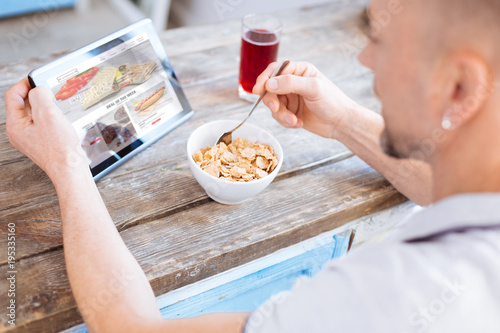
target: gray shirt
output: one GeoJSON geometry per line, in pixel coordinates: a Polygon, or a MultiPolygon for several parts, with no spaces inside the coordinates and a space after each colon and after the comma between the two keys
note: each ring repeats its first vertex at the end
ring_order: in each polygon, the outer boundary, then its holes
{"type": "Polygon", "coordinates": [[[277,294],[261,306],[249,317],[245,329],[245,333],[312,332],[395,332],[399,333],[410,332],[500,332],[500,194],[469,194],[447,198],[414,214],[391,238],[381,243],[362,246],[352,251],[345,258],[327,264],[320,273],[310,279],[299,279],[291,291],[277,294]]]}

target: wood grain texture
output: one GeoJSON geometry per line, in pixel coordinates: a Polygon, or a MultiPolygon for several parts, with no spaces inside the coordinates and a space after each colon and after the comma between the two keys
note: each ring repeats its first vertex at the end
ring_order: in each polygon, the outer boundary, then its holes
{"type": "MultiPolygon", "coordinates": [[[[273,183],[263,193],[242,205],[225,207],[212,201],[197,183],[188,168],[185,149],[189,134],[200,125],[215,119],[243,119],[250,105],[237,97],[237,84],[240,22],[236,20],[199,27],[184,28],[165,32],[161,38],[195,112],[192,119],[98,182],[98,188],[122,237],[145,271],[157,295],[223,271],[339,226],[351,220],[388,207],[406,200],[376,172],[354,156],[340,143],[318,137],[301,130],[287,130],[278,125],[264,106],[259,107],[250,121],[271,131],[282,145],[285,158],[281,172],[273,183]]],[[[54,332],[79,324],[81,320],[71,293],[65,270],[59,210],[56,194],[47,176],[29,160],[10,146],[5,131],[5,111],[0,100],[0,230],[5,235],[5,224],[10,221],[16,222],[18,282],[18,325],[15,330],[21,332],[54,332]]],[[[377,109],[378,105],[371,91],[372,75],[357,63],[355,55],[345,50],[351,47],[360,48],[360,42],[352,42],[359,36],[352,26],[353,19],[367,1],[356,0],[303,10],[295,10],[281,14],[285,28],[280,47],[280,57],[312,62],[360,104],[377,109]]],[[[0,66],[0,95],[32,69],[62,55],[56,54],[0,66]]],[[[6,268],[6,252],[1,250],[0,267],[6,268]]],[[[5,293],[7,286],[6,280],[0,280],[0,293],[5,293]]],[[[3,315],[0,321],[0,332],[8,329],[3,315]]],[[[6,237],[0,237],[0,250],[6,247],[6,237]]],[[[0,308],[5,309],[7,299],[0,297],[0,308]]]]}
{"type": "MultiPolygon", "coordinates": [[[[196,113],[192,120],[179,128],[99,182],[99,188],[115,222],[120,229],[145,221],[174,209],[208,199],[187,170],[185,147],[189,134],[200,125],[212,119],[242,119],[248,111],[248,104],[238,98],[236,88],[238,66],[239,30],[232,26],[239,26],[239,21],[213,25],[206,28],[205,34],[201,33],[202,28],[196,28],[189,38],[185,38],[186,28],[164,34],[165,45],[180,44],[176,49],[189,51],[192,44],[198,45],[197,52],[181,53],[170,57],[185,87],[186,93],[196,113]],[[203,77],[193,81],[193,72],[204,72],[203,77]],[[135,200],[136,194],[148,199],[149,204],[135,200]],[[179,198],[171,198],[171,190],[180,191],[179,198]],[[212,42],[207,41],[206,34],[214,37],[212,42]],[[229,39],[218,44],[217,38],[229,39]],[[183,172],[173,172],[179,165],[183,172]],[[167,173],[160,171],[166,169],[167,173]]],[[[337,31],[359,12],[359,6],[350,5],[339,10],[326,11],[318,8],[283,16],[291,31],[284,35],[289,41],[282,41],[280,53],[290,58],[307,59],[312,61],[345,90],[352,90],[351,96],[365,105],[374,105],[374,99],[371,90],[370,73],[359,65],[354,57],[345,57],[339,49],[347,35],[354,34],[353,30],[337,31]],[[310,17],[322,17],[327,24],[318,20],[308,26],[305,22],[311,22],[310,17]],[[339,16],[345,21],[334,24],[335,30],[330,22],[339,22],[339,16]],[[301,45],[300,51],[295,45],[301,45]]],[[[6,219],[15,221],[24,218],[27,210],[36,205],[37,218],[28,223],[44,224],[48,221],[58,220],[58,210],[54,191],[48,178],[26,158],[7,144],[0,146],[0,168],[5,175],[15,173],[20,175],[5,187],[9,189],[9,195],[0,197],[0,206],[6,219]],[[22,181],[23,187],[16,186],[22,181]]],[[[273,120],[265,107],[261,106],[255,113],[250,121],[259,124],[274,133],[282,145],[286,156],[282,171],[288,171],[346,150],[341,144],[323,139],[306,132],[283,129],[273,120]]],[[[24,257],[38,252],[41,248],[30,246],[20,248],[20,255],[24,257]]],[[[57,243],[44,243],[41,247],[50,248],[60,246],[60,237],[57,243]]],[[[7,139],[3,130],[0,134],[0,143],[6,143],[7,139]]],[[[18,65],[21,69],[26,70],[24,66],[18,65]]]]}
{"type": "MultiPolygon", "coordinates": [[[[226,206],[210,201],[166,217],[130,228],[121,232],[125,242],[146,273],[157,295],[218,273],[332,229],[354,219],[391,206],[406,200],[376,172],[356,157],[347,159],[274,182],[259,196],[240,206],[226,206]]],[[[19,303],[20,315],[27,331],[41,327],[48,317],[55,317],[54,322],[60,322],[62,328],[69,327],[78,322],[78,315],[65,272],[63,249],[56,249],[18,261],[18,271],[24,273],[18,277],[19,303]],[[63,318],[75,318],[75,321],[63,321],[63,318]]],[[[5,306],[8,299],[2,299],[0,307],[5,306]]]]}

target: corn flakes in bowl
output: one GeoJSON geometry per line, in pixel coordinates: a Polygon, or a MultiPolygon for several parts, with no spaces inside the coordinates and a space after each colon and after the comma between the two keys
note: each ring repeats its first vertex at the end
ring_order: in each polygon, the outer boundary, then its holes
{"type": "Polygon", "coordinates": [[[221,134],[237,126],[240,122],[233,120],[219,120],[202,125],[191,134],[187,144],[187,155],[190,168],[198,182],[212,199],[223,204],[238,204],[243,202],[263,191],[275,178],[282,164],[283,158],[283,152],[278,140],[268,132],[254,125],[246,123],[232,134],[233,141],[229,146],[222,143],[215,147],[215,143],[221,134]]]}

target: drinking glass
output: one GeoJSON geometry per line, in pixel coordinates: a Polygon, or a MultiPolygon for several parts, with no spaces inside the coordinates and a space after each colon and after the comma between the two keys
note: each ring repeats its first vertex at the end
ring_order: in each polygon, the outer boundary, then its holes
{"type": "Polygon", "coordinates": [[[252,90],[257,78],[267,67],[271,63],[277,60],[278,49],[282,28],[282,24],[279,19],[267,14],[251,14],[243,17],[241,39],[242,37],[241,47],[241,51],[239,81],[239,96],[247,101],[254,102],[258,99],[258,95],[253,94],[252,90]]]}

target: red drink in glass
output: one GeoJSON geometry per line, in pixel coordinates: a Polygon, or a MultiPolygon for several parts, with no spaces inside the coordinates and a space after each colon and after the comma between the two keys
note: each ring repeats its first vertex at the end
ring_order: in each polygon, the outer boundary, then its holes
{"type": "Polygon", "coordinates": [[[271,63],[277,60],[279,40],[277,35],[272,33],[257,33],[252,31],[248,31],[245,36],[242,37],[241,52],[240,75],[239,80],[241,87],[247,92],[251,94],[257,78],[267,67],[271,63]]]}
{"type": "Polygon", "coordinates": [[[241,56],[239,80],[239,94],[241,98],[250,101],[254,101],[259,97],[251,93],[257,78],[267,67],[271,63],[277,60],[277,56],[281,29],[281,24],[279,20],[269,15],[257,15],[253,14],[245,17],[243,21],[243,25],[241,49],[241,56]]]}

